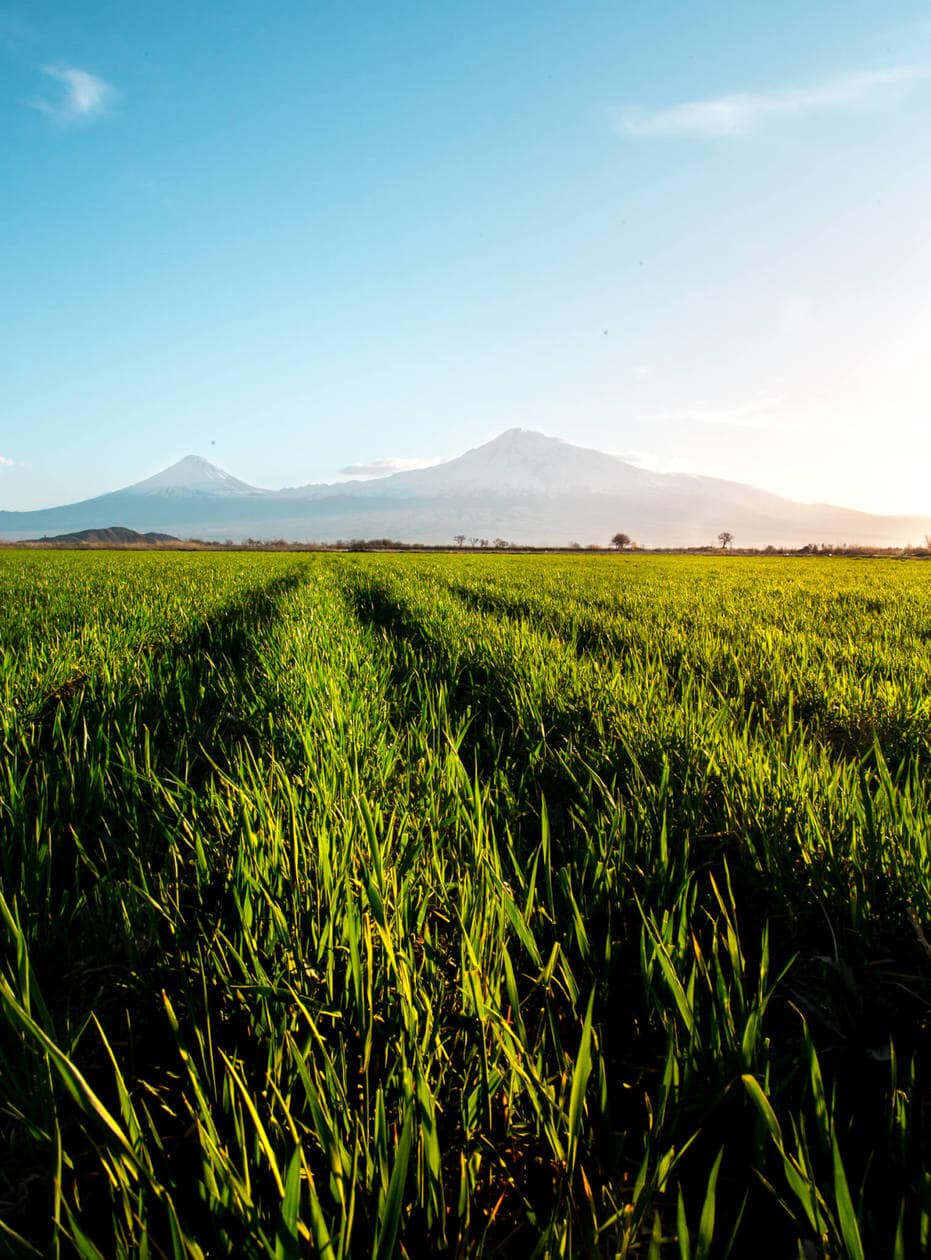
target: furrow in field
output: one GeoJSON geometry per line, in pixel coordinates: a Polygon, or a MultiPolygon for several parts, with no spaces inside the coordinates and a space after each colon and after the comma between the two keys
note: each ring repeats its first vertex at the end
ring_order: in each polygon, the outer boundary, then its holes
{"type": "MultiPolygon", "coordinates": [[[[216,1040],[230,1036],[243,1073],[260,1093],[273,1079],[286,1108],[272,1107],[282,1164],[298,1157],[307,1164],[329,1232],[355,1247],[369,1248],[384,1227],[382,1199],[408,1125],[418,1174],[403,1232],[410,1254],[435,1251],[439,1245],[471,1247],[490,1230],[490,1209],[497,1204],[492,1237],[522,1231],[554,1209],[547,1163],[564,1154],[565,1027],[574,1041],[579,994],[567,960],[542,956],[536,938],[547,916],[521,880],[485,788],[469,773],[460,755],[462,734],[445,710],[442,696],[421,693],[422,708],[399,721],[391,696],[397,677],[396,647],[354,619],[338,591],[324,581],[303,588],[288,617],[274,627],[265,647],[275,716],[272,764],[256,765],[246,756],[219,779],[207,807],[195,817],[198,835],[228,828],[249,841],[238,848],[233,876],[234,898],[215,946],[205,956],[216,1040]],[[517,1016],[527,1045],[516,1044],[507,1029],[517,1016]],[[252,1030],[251,1044],[236,1036],[237,1014],[252,1030]],[[299,1145],[286,1139],[285,1113],[299,1135],[299,1145]],[[329,1099],[326,1119],[314,1104],[317,1095],[329,1099]]],[[[217,1070],[200,1053],[198,1079],[217,1113],[224,1112],[223,1089],[211,1085],[217,1070]]]]}

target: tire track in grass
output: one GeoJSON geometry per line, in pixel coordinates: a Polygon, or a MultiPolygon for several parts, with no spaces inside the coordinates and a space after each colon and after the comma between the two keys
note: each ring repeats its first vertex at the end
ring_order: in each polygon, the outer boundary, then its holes
{"type": "MultiPolygon", "coordinates": [[[[277,689],[286,700],[275,738],[277,770],[262,787],[252,774],[246,795],[266,821],[281,819],[297,835],[277,850],[288,866],[287,889],[273,883],[279,860],[254,862],[253,912],[245,934],[253,941],[282,928],[265,908],[276,902],[288,907],[287,954],[303,981],[304,1017],[322,1033],[301,1051],[309,1073],[331,1074],[327,1093],[343,1150],[380,1151],[385,1170],[398,1155],[384,1128],[402,1133],[412,1088],[418,1099],[411,1158],[419,1165],[418,1184],[410,1189],[400,1226],[409,1254],[436,1254],[448,1230],[457,1232],[460,1245],[490,1224],[488,1214],[498,1201],[498,1231],[527,1227],[517,1207],[501,1208],[504,1172],[479,1173],[478,1157],[489,1170],[499,1166],[481,1117],[491,1105],[503,1134],[508,1130],[500,1107],[501,1069],[489,1061],[490,1017],[484,1007],[501,984],[501,962],[490,954],[489,915],[497,925],[502,911],[492,902],[486,862],[495,860],[493,842],[472,785],[450,744],[441,708],[432,711],[435,721],[392,722],[388,700],[391,646],[366,632],[341,602],[315,607],[314,622],[281,627],[280,646],[269,645],[277,689]],[[475,994],[476,953],[485,997],[475,994]],[[362,1110],[345,1105],[358,1092],[362,1110]]],[[[386,1226],[374,1188],[362,1180],[352,1184],[357,1220],[347,1220],[344,1198],[326,1191],[325,1175],[317,1190],[332,1237],[351,1238],[353,1255],[365,1250],[386,1226]]],[[[267,1046],[250,1065],[249,1078],[262,1090],[263,1063],[281,1053],[272,1006],[288,998],[294,979],[270,944],[259,949],[265,975],[257,1001],[270,1012],[253,1020],[267,1046]]],[[[311,1127],[324,1151],[337,1140],[314,1119],[311,1127]]],[[[513,1195],[537,1195],[539,1212],[547,1205],[525,1176],[513,1195]]],[[[294,1086],[278,1077],[278,1090],[289,1098],[294,1086]]],[[[307,1124],[306,1114],[296,1106],[291,1115],[307,1124]]],[[[309,1163],[322,1176],[315,1154],[307,1152],[309,1163]]],[[[512,1134],[513,1159],[520,1144],[512,1134]]]]}

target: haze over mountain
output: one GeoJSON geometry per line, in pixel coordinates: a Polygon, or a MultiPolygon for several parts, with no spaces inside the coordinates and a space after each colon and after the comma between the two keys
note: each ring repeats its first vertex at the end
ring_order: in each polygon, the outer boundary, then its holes
{"type": "Polygon", "coordinates": [[[737,546],[799,546],[811,542],[899,545],[921,541],[931,530],[931,518],[875,515],[822,504],[802,504],[738,483],[708,477],[650,472],[617,457],[528,430],[512,429],[448,462],[374,479],[269,490],[250,485],[193,454],[159,473],[123,489],[77,503],[36,511],[0,513],[0,537],[10,540],[105,527],[115,521],[130,529],[209,539],[277,539],[330,542],[340,539],[388,537],[407,542],[447,544],[457,535],[539,545],[565,545],[572,541],[605,543],[620,529],[645,546],[688,546],[712,543],[723,528],[733,532],[737,546]]]}

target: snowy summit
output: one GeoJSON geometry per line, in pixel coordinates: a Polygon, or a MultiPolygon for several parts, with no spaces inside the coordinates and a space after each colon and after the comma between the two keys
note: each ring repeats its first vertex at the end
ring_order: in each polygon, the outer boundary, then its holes
{"type": "Polygon", "coordinates": [[[150,496],[164,496],[207,495],[228,496],[260,495],[267,493],[240,480],[200,456],[188,455],[166,469],[125,489],[122,493],[150,496]]]}

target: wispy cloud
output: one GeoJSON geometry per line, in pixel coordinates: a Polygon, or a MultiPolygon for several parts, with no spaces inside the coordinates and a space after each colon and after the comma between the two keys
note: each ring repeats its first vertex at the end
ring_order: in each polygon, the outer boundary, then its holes
{"type": "Polygon", "coordinates": [[[49,65],[42,68],[42,74],[56,86],[45,95],[37,97],[30,102],[32,106],[58,124],[64,125],[91,121],[106,114],[116,95],[115,89],[103,79],[83,69],[59,65],[49,65]]]}
{"type": "Polygon", "coordinates": [[[16,466],[15,461],[0,454],[0,467],[11,467],[16,466]]]}
{"type": "Polygon", "coordinates": [[[659,423],[707,424],[766,431],[785,430],[791,426],[780,420],[777,414],[782,406],[782,399],[778,397],[761,397],[741,405],[729,408],[690,408],[649,413],[638,416],[638,420],[659,423]]]}
{"type": "Polygon", "coordinates": [[[826,79],[809,85],[756,93],[738,93],[679,103],[655,110],[625,109],[619,114],[619,124],[623,133],[634,139],[704,139],[748,134],[769,121],[800,118],[810,114],[877,108],[897,99],[913,85],[931,77],[931,67],[902,65],[880,69],[854,72],[826,79]]]}
{"type": "Polygon", "coordinates": [[[386,457],[348,465],[339,470],[341,475],[359,478],[379,478],[403,471],[408,471],[433,466],[444,461],[438,458],[404,458],[386,457]]]}

